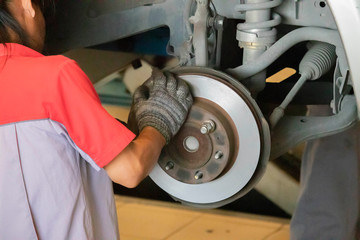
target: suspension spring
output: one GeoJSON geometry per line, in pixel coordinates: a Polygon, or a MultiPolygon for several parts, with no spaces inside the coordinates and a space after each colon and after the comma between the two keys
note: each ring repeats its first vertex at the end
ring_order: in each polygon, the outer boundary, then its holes
{"type": "Polygon", "coordinates": [[[276,7],[280,5],[283,0],[274,0],[270,1],[266,0],[247,0],[247,3],[239,4],[235,6],[235,11],[242,12],[246,13],[245,23],[239,23],[237,26],[237,38],[240,47],[249,48],[258,48],[265,50],[273,44],[276,40],[276,31],[275,27],[281,23],[281,17],[279,14],[275,13],[270,14],[271,9],[276,7]]]}

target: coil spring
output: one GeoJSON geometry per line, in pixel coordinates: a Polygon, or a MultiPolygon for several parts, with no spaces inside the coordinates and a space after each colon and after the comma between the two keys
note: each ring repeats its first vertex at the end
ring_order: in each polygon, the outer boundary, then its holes
{"type": "MultiPolygon", "coordinates": [[[[281,22],[281,17],[278,13],[273,13],[272,15],[272,19],[267,21],[260,22],[254,23],[242,23],[238,24],[237,28],[241,31],[244,30],[261,29],[266,28],[272,28],[280,24],[281,22]]],[[[257,10],[264,10],[274,8],[278,6],[282,3],[283,0],[274,0],[270,1],[261,3],[249,3],[239,4],[235,6],[235,11],[239,12],[243,12],[257,10]]]]}

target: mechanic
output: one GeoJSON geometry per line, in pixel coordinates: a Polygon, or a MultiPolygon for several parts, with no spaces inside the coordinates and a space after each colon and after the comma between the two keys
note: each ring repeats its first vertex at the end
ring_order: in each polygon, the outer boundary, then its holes
{"type": "MultiPolygon", "coordinates": [[[[300,193],[296,209],[291,219],[290,230],[291,240],[306,240],[310,239],[323,240],[349,240],[360,239],[359,230],[359,204],[360,194],[359,159],[359,137],[360,125],[356,124],[349,129],[343,132],[330,136],[308,141],[304,150],[301,164],[300,193]]],[[[321,105],[317,106],[308,106],[308,115],[313,116],[328,116],[333,114],[330,106],[321,105]]]]}
{"type": "Polygon", "coordinates": [[[185,82],[171,75],[154,70],[152,76],[136,90],[130,112],[135,117],[137,126],[140,131],[138,137],[104,110],[94,89],[88,78],[75,62],[62,56],[45,56],[39,53],[43,50],[45,34],[44,5],[50,3],[45,0],[0,0],[0,100],[0,239],[77,239],[111,240],[119,238],[115,205],[111,180],[127,187],[133,188],[149,173],[156,162],[163,147],[176,133],[184,122],[192,101],[192,97],[185,82]]]}

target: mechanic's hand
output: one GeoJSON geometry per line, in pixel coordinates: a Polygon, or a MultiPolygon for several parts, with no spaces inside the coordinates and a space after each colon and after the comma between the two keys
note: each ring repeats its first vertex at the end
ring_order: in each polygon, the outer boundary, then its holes
{"type": "Polygon", "coordinates": [[[188,112],[193,102],[192,96],[186,83],[181,79],[175,77],[175,76],[168,72],[163,73],[156,69],[153,69],[152,76],[142,85],[136,89],[133,98],[133,103],[130,111],[129,122],[132,123],[131,118],[135,118],[139,132],[145,127],[149,126],[153,127],[159,131],[164,137],[167,143],[169,143],[170,139],[178,132],[185,120],[188,112]]]}

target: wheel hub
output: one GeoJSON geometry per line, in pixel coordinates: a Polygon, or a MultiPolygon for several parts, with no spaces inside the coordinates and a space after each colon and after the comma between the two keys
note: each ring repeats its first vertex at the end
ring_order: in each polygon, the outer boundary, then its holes
{"type": "Polygon", "coordinates": [[[235,126],[230,117],[216,104],[205,99],[200,98],[196,98],[194,103],[190,111],[186,122],[178,133],[171,142],[164,150],[162,155],[159,160],[159,164],[163,170],[173,178],[185,183],[194,184],[198,184],[211,181],[220,175],[226,167],[234,161],[233,159],[235,148],[238,144],[235,126]]]}

